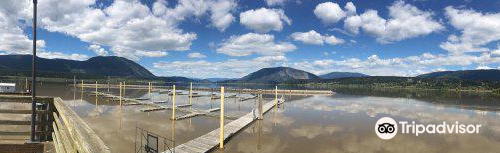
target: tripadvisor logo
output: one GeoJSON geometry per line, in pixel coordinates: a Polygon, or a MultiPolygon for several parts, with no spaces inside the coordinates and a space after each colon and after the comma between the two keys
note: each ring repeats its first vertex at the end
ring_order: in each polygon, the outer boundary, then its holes
{"type": "MultiPolygon", "coordinates": [[[[425,133],[432,134],[443,134],[450,133],[448,134],[457,133],[462,134],[467,133],[471,134],[475,133],[479,133],[479,130],[481,126],[480,124],[473,125],[471,124],[467,125],[461,124],[457,121],[453,124],[447,124],[445,121],[441,124],[430,124],[426,125],[420,124],[416,124],[413,120],[410,125],[408,121],[399,121],[400,129],[401,129],[401,133],[405,134],[409,133],[417,135],[425,133]]],[[[375,133],[382,139],[386,140],[391,139],[397,134],[398,130],[398,125],[395,120],[389,117],[383,117],[376,122],[375,127],[375,133]]]]}

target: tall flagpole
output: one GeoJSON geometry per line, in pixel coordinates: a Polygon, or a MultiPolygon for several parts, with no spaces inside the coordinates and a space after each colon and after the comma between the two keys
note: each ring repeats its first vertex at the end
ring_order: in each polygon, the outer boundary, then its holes
{"type": "Polygon", "coordinates": [[[36,38],[37,32],[36,32],[37,12],[37,0],[33,0],[33,47],[32,66],[32,86],[31,90],[32,98],[31,117],[31,136],[30,138],[31,142],[35,142],[36,140],[35,126],[36,118],[36,112],[35,114],[36,108],[36,44],[37,36],[36,38]]]}

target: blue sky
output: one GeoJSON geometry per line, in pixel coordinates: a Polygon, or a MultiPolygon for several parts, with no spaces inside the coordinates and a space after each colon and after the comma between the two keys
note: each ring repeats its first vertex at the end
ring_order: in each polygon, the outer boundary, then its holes
{"type": "MultiPolygon", "coordinates": [[[[240,77],[265,67],[288,66],[320,74],[337,71],[359,72],[371,75],[385,75],[412,76],[435,71],[473,69],[498,69],[500,60],[500,0],[432,1],[354,1],[266,0],[243,1],[233,0],[181,0],[177,1],[149,0],[138,1],[130,0],[117,1],[103,0],[39,0],[39,20],[38,49],[41,57],[83,60],[96,56],[121,56],[136,61],[158,76],[183,76],[197,78],[222,77],[240,77]]],[[[0,54],[29,54],[31,37],[31,13],[32,5],[29,0],[8,0],[0,2],[0,54]]]]}

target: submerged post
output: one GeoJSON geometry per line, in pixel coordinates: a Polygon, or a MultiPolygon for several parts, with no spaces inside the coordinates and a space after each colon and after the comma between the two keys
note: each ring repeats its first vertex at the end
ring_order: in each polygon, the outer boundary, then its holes
{"type": "Polygon", "coordinates": [[[151,94],[151,82],[148,82],[148,93],[151,94]]]}
{"type": "Polygon", "coordinates": [[[173,94],[172,97],[172,120],[175,120],[175,97],[176,93],[175,89],[175,85],[173,85],[172,94],[173,94]]]}
{"type": "Polygon", "coordinates": [[[37,34],[36,30],[37,16],[37,0],[33,0],[33,44],[32,69],[32,87],[31,92],[32,96],[31,115],[31,129],[30,138],[31,142],[33,142],[37,141],[35,131],[36,113],[36,46],[37,34]]]}
{"type": "Polygon", "coordinates": [[[220,149],[221,149],[225,148],[223,147],[224,143],[224,96],[225,98],[224,94],[225,90],[224,92],[224,86],[221,86],[221,96],[220,113],[220,149]]]}
{"type": "Polygon", "coordinates": [[[275,90],[275,105],[276,109],[278,105],[278,98],[277,100],[278,92],[278,88],[276,85],[275,90]]]}
{"type": "Polygon", "coordinates": [[[189,98],[189,104],[192,104],[192,81],[190,84],[189,98]]]}
{"type": "Polygon", "coordinates": [[[25,78],[25,92],[28,92],[29,91],[28,87],[29,88],[28,82],[28,78],[25,78]]]}
{"type": "Polygon", "coordinates": [[[119,96],[120,108],[122,105],[122,82],[120,82],[119,87],[119,96]]]}
{"type": "Polygon", "coordinates": [[[122,86],[123,89],[122,90],[124,96],[126,92],[126,81],[123,81],[123,88],[122,86]]]}
{"type": "Polygon", "coordinates": [[[259,90],[258,93],[258,102],[259,100],[258,106],[258,110],[259,108],[258,113],[259,113],[258,115],[258,119],[261,120],[263,119],[263,112],[262,108],[263,110],[262,99],[262,90],[259,90]]]}

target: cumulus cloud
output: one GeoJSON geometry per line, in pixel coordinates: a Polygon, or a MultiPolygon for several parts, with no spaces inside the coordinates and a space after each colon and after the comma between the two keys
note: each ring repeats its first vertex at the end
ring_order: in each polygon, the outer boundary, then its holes
{"type": "Polygon", "coordinates": [[[312,30],[308,32],[296,32],[291,34],[291,36],[295,41],[299,41],[307,44],[322,45],[326,42],[327,43],[333,45],[341,44],[344,43],[344,40],[337,38],[336,37],[332,35],[330,36],[326,35],[324,36],[318,33],[314,30],[312,30]]]}
{"type": "Polygon", "coordinates": [[[93,44],[89,46],[88,49],[92,51],[98,55],[99,56],[107,56],[108,54],[108,53],[105,49],[98,45],[93,44]]]}
{"type": "Polygon", "coordinates": [[[267,34],[248,33],[243,35],[236,35],[232,36],[228,39],[222,42],[216,50],[219,53],[225,54],[231,56],[247,56],[253,54],[266,55],[270,55],[274,56],[279,55],[283,55],[288,52],[295,50],[296,46],[290,43],[286,42],[274,42],[274,36],[267,34]]]}
{"type": "Polygon", "coordinates": [[[289,1],[287,0],[264,0],[268,6],[281,6],[285,4],[285,2],[289,1]]]}
{"type": "Polygon", "coordinates": [[[192,52],[194,53],[189,53],[188,56],[190,58],[205,58],[206,56],[198,52],[192,52]]]}
{"type": "Polygon", "coordinates": [[[43,51],[41,52],[37,52],[37,56],[42,58],[53,59],[65,59],[74,60],[83,61],[88,59],[89,57],[87,55],[81,54],[68,54],[60,52],[51,52],[43,51]]]}
{"type": "Polygon", "coordinates": [[[156,74],[159,75],[167,75],[174,74],[189,77],[197,78],[220,77],[242,77],[252,72],[266,67],[283,66],[283,63],[288,59],[284,56],[263,56],[252,59],[246,60],[229,59],[224,61],[212,62],[203,60],[193,61],[176,61],[168,62],[162,61],[154,63],[154,68],[162,72],[162,74],[156,74]]]}
{"type": "Polygon", "coordinates": [[[63,3],[55,0],[51,0],[40,4],[40,15],[42,26],[46,29],[52,32],[59,32],[74,36],[86,42],[108,46],[116,55],[125,57],[136,60],[141,57],[157,57],[166,55],[168,50],[188,50],[192,42],[196,38],[196,34],[192,33],[185,33],[176,27],[177,19],[182,15],[187,16],[188,13],[196,14],[196,11],[187,9],[182,13],[177,12],[178,8],[184,7],[188,1],[181,1],[174,9],[166,8],[164,13],[160,10],[162,1],[155,2],[153,9],[154,15],[146,5],[136,1],[115,1],[108,7],[101,9],[90,6],[96,3],[91,0],[84,1],[76,0],[69,0],[63,3]],[[170,19],[162,18],[169,14],[174,14],[178,18],[170,19]]]}
{"type": "Polygon", "coordinates": [[[453,34],[449,36],[447,41],[440,44],[440,47],[448,51],[453,53],[474,52],[481,52],[490,50],[483,45],[500,40],[500,13],[483,13],[468,9],[457,9],[450,6],[445,8],[445,13],[450,22],[453,27],[461,32],[461,36],[457,36],[453,34]]]}
{"type": "Polygon", "coordinates": [[[360,72],[371,75],[376,75],[385,76],[389,75],[402,76],[413,76],[425,73],[432,72],[447,66],[468,66],[473,64],[486,65],[500,62],[500,57],[485,53],[480,55],[454,54],[437,54],[425,53],[418,56],[399,57],[382,59],[377,55],[371,55],[365,59],[355,58],[350,58],[339,60],[325,59],[321,60],[294,62],[291,66],[301,69],[306,69],[315,74],[324,74],[333,71],[360,72]]]}
{"type": "Polygon", "coordinates": [[[356,15],[356,9],[355,5],[351,2],[347,2],[349,3],[346,3],[345,7],[344,7],[346,11],[345,11],[347,15],[356,15]]]}
{"type": "MultiPolygon", "coordinates": [[[[192,32],[185,32],[177,26],[182,22],[189,18],[200,18],[206,15],[210,15],[209,21],[211,26],[223,31],[231,25],[234,21],[234,17],[231,13],[236,9],[237,5],[236,0],[208,0],[204,1],[190,0],[179,0],[176,5],[167,5],[166,0],[157,0],[150,8],[146,5],[138,1],[113,1],[109,6],[103,7],[95,7],[96,0],[47,0],[38,4],[39,24],[41,28],[45,29],[51,32],[57,32],[78,38],[83,41],[92,44],[97,44],[109,47],[110,51],[116,55],[125,57],[136,60],[142,57],[157,57],[166,56],[168,51],[181,51],[189,49],[193,40],[197,38],[196,34],[192,32]]],[[[30,1],[1,1],[0,4],[0,40],[7,40],[0,42],[0,50],[7,52],[26,53],[30,45],[27,45],[30,41],[21,28],[23,23],[29,23],[31,19],[31,5],[30,1]]]]}
{"type": "Polygon", "coordinates": [[[359,33],[359,29],[361,29],[365,32],[374,36],[378,42],[387,43],[427,35],[434,32],[439,31],[444,29],[444,26],[439,22],[434,20],[432,12],[423,11],[412,5],[406,4],[402,1],[398,1],[389,6],[389,19],[384,19],[378,15],[377,10],[369,10],[359,15],[348,16],[344,22],[345,28],[352,33],[357,34],[359,33]]]}
{"type": "MultiPolygon", "coordinates": [[[[343,11],[337,3],[330,2],[326,2],[324,3],[318,4],[314,10],[314,13],[318,19],[319,18],[324,24],[332,24],[337,23],[337,22],[345,17],[346,17],[346,12],[343,11]]],[[[352,6],[347,7],[350,9],[352,9],[353,4],[352,6]]],[[[348,4],[351,5],[352,3],[348,4]]]]}
{"type": "MultiPolygon", "coordinates": [[[[27,1],[0,1],[0,50],[2,55],[11,54],[32,54],[32,39],[29,39],[21,27],[26,26],[31,23],[32,15],[31,17],[32,9],[32,5],[27,1]]],[[[44,40],[37,40],[37,56],[44,58],[55,59],[53,58],[63,59],[80,60],[84,60],[88,59],[88,55],[78,54],[66,54],[61,52],[45,51],[46,43],[44,40]]]]}
{"type": "Polygon", "coordinates": [[[262,33],[266,33],[272,30],[277,31],[281,31],[283,28],[283,24],[291,25],[291,20],[287,17],[282,9],[273,9],[261,8],[259,9],[254,9],[243,12],[240,15],[240,23],[244,26],[256,32],[262,33]]]}
{"type": "Polygon", "coordinates": [[[210,18],[213,26],[220,30],[220,31],[224,31],[235,21],[235,17],[231,14],[231,11],[233,11],[236,9],[237,5],[236,1],[232,0],[218,0],[211,5],[211,10],[210,8],[211,13],[211,17],[210,18]]]}
{"type": "MultiPolygon", "coordinates": [[[[32,49],[32,40],[27,37],[19,25],[22,24],[18,21],[23,20],[28,21],[30,17],[28,8],[30,7],[29,3],[22,1],[0,1],[0,51],[3,51],[7,54],[30,54],[32,49]]],[[[37,40],[37,48],[42,48],[45,46],[45,42],[42,40],[37,40]]]]}

